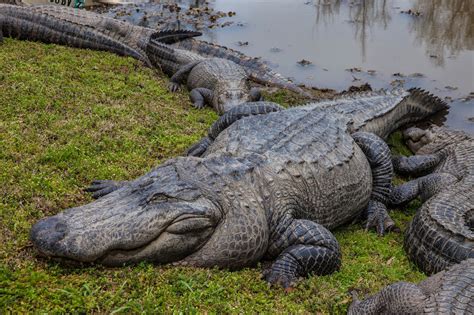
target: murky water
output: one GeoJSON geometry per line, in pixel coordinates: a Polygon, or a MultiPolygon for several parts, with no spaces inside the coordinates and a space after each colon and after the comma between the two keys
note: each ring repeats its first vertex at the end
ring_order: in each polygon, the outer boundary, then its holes
{"type": "MultiPolygon", "coordinates": [[[[474,93],[474,74],[474,0],[260,0],[218,0],[207,2],[197,1],[168,1],[183,7],[212,7],[215,11],[236,11],[236,16],[219,18],[210,30],[205,23],[182,23],[178,26],[200,29],[204,32],[202,39],[218,43],[241,51],[250,56],[260,56],[269,61],[271,66],[284,75],[292,78],[296,81],[321,88],[346,89],[350,86],[368,83],[375,89],[397,86],[424,88],[441,97],[451,99],[451,109],[445,124],[474,134],[474,122],[468,119],[474,117],[474,93]],[[297,62],[304,59],[312,63],[304,67],[297,62]],[[400,13],[411,9],[415,14],[400,13]]],[[[163,26],[163,16],[155,14],[163,9],[161,4],[134,5],[130,15],[121,16],[125,20],[152,27],[163,26]]],[[[167,19],[168,26],[176,26],[176,19],[167,19]]],[[[108,13],[113,16],[121,9],[116,8],[108,13]]]]}

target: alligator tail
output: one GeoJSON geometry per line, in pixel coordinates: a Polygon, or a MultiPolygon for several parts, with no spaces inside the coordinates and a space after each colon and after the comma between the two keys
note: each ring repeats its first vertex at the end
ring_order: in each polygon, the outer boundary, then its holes
{"type": "Polygon", "coordinates": [[[179,66],[175,50],[171,47],[156,40],[152,39],[148,43],[145,51],[150,61],[154,68],[157,68],[169,75],[173,75],[176,71],[179,66]]]}
{"type": "Polygon", "coordinates": [[[150,40],[154,40],[168,45],[188,38],[200,36],[203,34],[200,32],[185,30],[164,30],[155,33],[151,35],[150,40]]]}
{"type": "Polygon", "coordinates": [[[192,40],[183,40],[172,45],[177,48],[195,52],[203,56],[221,58],[230,60],[242,66],[251,80],[262,85],[274,86],[286,89],[302,95],[311,98],[310,94],[289,80],[273,70],[259,58],[254,58],[247,56],[240,52],[223,46],[202,41],[192,40]]]}
{"type": "Polygon", "coordinates": [[[364,127],[364,131],[373,132],[385,139],[394,131],[409,124],[424,120],[428,117],[433,115],[440,111],[446,110],[450,107],[446,102],[424,90],[418,88],[414,88],[407,91],[397,91],[387,92],[387,96],[398,97],[397,101],[391,106],[386,106],[385,102],[381,99],[378,104],[374,104],[373,108],[366,109],[366,111],[372,111],[376,112],[364,127]]]}

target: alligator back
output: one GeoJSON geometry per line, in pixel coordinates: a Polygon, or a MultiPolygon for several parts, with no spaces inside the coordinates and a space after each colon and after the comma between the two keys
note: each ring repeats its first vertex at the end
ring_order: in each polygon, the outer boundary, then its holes
{"type": "Polygon", "coordinates": [[[223,155],[239,157],[257,154],[264,157],[266,163],[258,167],[255,183],[263,188],[265,196],[277,196],[267,199],[275,203],[267,206],[276,215],[290,211],[298,218],[311,219],[330,229],[349,222],[359,215],[367,204],[371,193],[372,179],[370,167],[365,156],[353,140],[346,127],[348,119],[332,110],[318,108],[308,111],[301,108],[295,108],[284,111],[244,118],[235,123],[221,133],[205,154],[209,157],[223,155]]]}
{"type": "Polygon", "coordinates": [[[470,314],[474,313],[474,259],[467,259],[443,272],[437,280],[439,287],[434,294],[431,295],[424,309],[424,314],[470,314]]]}

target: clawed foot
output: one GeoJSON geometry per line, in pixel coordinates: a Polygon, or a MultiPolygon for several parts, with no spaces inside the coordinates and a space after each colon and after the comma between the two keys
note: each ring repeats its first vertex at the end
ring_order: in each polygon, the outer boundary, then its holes
{"type": "Polygon", "coordinates": [[[392,231],[396,231],[394,232],[400,231],[393,220],[389,216],[385,206],[381,203],[376,201],[370,201],[368,208],[368,216],[365,228],[367,232],[370,229],[374,228],[379,236],[383,236],[387,232],[392,231]]]}
{"type": "Polygon", "coordinates": [[[270,268],[267,269],[262,272],[262,278],[267,281],[270,286],[280,286],[282,287],[288,292],[292,290],[297,281],[297,279],[295,276],[281,273],[270,268]]]}
{"type": "Polygon", "coordinates": [[[193,101],[193,105],[192,103],[193,107],[194,107],[198,109],[200,109],[204,108],[205,105],[203,100],[199,100],[194,102],[193,101]]]}
{"type": "Polygon", "coordinates": [[[103,180],[96,180],[92,182],[91,186],[90,186],[84,190],[92,193],[92,198],[97,199],[111,193],[112,192],[124,186],[127,182],[128,181],[123,181],[103,180]]]}
{"type": "Polygon", "coordinates": [[[180,87],[180,84],[174,82],[170,82],[168,85],[168,88],[170,92],[175,92],[179,91],[180,87]]]}

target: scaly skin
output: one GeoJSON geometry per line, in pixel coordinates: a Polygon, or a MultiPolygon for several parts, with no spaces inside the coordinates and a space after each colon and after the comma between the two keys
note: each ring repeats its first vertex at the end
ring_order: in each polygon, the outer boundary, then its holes
{"type": "Polygon", "coordinates": [[[260,93],[255,90],[252,92],[249,84],[247,74],[241,66],[231,61],[220,58],[211,58],[195,61],[182,67],[171,77],[170,90],[175,91],[179,88],[180,84],[185,81],[190,92],[192,103],[197,108],[202,108],[205,104],[209,104],[221,115],[237,105],[252,101],[256,101],[260,100],[260,93]]]}
{"type": "Polygon", "coordinates": [[[405,105],[413,103],[416,93],[401,92],[393,94],[369,95],[359,100],[351,112],[344,114],[339,110],[350,109],[352,100],[340,99],[330,104],[314,104],[286,110],[279,110],[263,115],[243,117],[221,130],[201,157],[183,157],[172,159],[136,180],[123,185],[92,203],[68,210],[40,221],[31,230],[31,240],[41,254],[62,259],[113,265],[146,261],[206,267],[215,266],[234,269],[254,264],[263,258],[275,260],[264,276],[268,282],[290,287],[297,277],[309,274],[328,274],[339,268],[341,259],[338,243],[329,230],[350,222],[362,214],[368,217],[368,224],[382,230],[391,226],[383,203],[389,196],[386,189],[391,179],[391,160],[388,147],[378,136],[363,131],[386,116],[393,120],[393,125],[409,116],[414,120],[421,119],[446,105],[432,97],[427,104],[420,104],[416,109],[405,105]],[[378,103],[382,98],[384,106],[375,108],[370,117],[365,115],[371,104],[378,103]],[[354,132],[354,126],[359,126],[361,131],[354,132]]]}
{"type": "Polygon", "coordinates": [[[145,51],[151,37],[158,38],[171,42],[184,38],[201,35],[197,32],[177,31],[166,31],[160,32],[150,29],[136,26],[117,20],[86,11],[67,7],[42,5],[38,6],[19,6],[4,4],[0,4],[0,35],[26,40],[32,40],[71,46],[72,47],[109,51],[120,55],[133,57],[151,67],[151,63],[145,51]]]}
{"type": "Polygon", "coordinates": [[[434,126],[427,130],[415,128],[408,129],[404,133],[408,146],[417,154],[409,157],[394,157],[394,166],[398,173],[413,175],[425,175],[395,188],[391,198],[393,204],[397,205],[407,203],[419,195],[424,203],[418,211],[406,232],[405,247],[409,256],[425,273],[430,274],[438,272],[467,258],[474,258],[474,138],[464,132],[450,130],[446,128],[434,126]]]}
{"type": "Polygon", "coordinates": [[[242,66],[250,80],[263,85],[278,87],[289,90],[304,96],[311,98],[312,96],[280,74],[274,71],[259,58],[255,58],[247,56],[240,52],[220,45],[199,40],[191,39],[185,39],[172,44],[174,48],[195,52],[196,53],[207,58],[223,58],[242,66]]]}
{"type": "Polygon", "coordinates": [[[354,300],[348,311],[348,315],[369,314],[470,314],[474,313],[474,259],[468,259],[432,276],[416,285],[411,283],[404,282],[400,282],[387,286],[374,296],[370,297],[363,301],[359,301],[356,295],[354,295],[354,300]]]}

